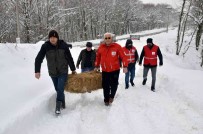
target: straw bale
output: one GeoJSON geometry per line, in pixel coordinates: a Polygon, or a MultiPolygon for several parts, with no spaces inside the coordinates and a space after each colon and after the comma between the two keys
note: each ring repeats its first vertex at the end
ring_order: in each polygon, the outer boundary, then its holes
{"type": "Polygon", "coordinates": [[[77,74],[70,74],[68,75],[68,79],[66,83],[65,90],[69,92],[76,93],[81,93],[90,92],[94,90],[97,90],[102,88],[102,76],[101,72],[91,71],[92,72],[88,72],[77,74]]]}

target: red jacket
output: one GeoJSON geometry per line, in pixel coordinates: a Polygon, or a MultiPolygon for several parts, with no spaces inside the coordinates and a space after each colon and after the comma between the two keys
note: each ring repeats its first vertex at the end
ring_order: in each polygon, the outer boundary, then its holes
{"type": "Polygon", "coordinates": [[[120,69],[120,62],[119,57],[122,61],[123,65],[123,67],[127,67],[128,65],[127,57],[126,57],[122,48],[119,44],[115,43],[111,43],[110,46],[108,46],[105,44],[101,44],[97,51],[95,65],[95,67],[99,67],[101,64],[102,71],[107,72],[112,72],[120,69]]]}
{"type": "Polygon", "coordinates": [[[144,47],[144,54],[145,52],[144,61],[144,65],[148,65],[155,66],[157,65],[157,51],[159,47],[156,45],[152,45],[154,46],[150,49],[147,45],[145,46],[144,47]]]}
{"type": "Polygon", "coordinates": [[[136,48],[133,46],[132,47],[130,50],[125,47],[123,47],[124,53],[127,57],[128,62],[131,63],[135,63],[135,59],[138,57],[135,57],[136,48]]]}

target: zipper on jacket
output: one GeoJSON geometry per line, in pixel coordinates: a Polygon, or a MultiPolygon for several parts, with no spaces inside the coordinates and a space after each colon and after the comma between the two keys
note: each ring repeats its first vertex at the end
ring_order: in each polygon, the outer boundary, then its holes
{"type": "MultiPolygon", "coordinates": [[[[106,45],[107,49],[107,52],[105,58],[106,59],[109,49],[110,46],[107,47],[106,45]]],[[[106,66],[104,61],[104,66],[106,70],[106,66]]]]}
{"type": "Polygon", "coordinates": [[[106,70],[106,66],[104,62],[104,66],[106,70]]]}
{"type": "Polygon", "coordinates": [[[57,65],[58,65],[57,60],[58,53],[57,48],[56,46],[55,51],[55,61],[56,65],[55,63],[56,69],[57,74],[58,74],[58,70],[57,65]]]}

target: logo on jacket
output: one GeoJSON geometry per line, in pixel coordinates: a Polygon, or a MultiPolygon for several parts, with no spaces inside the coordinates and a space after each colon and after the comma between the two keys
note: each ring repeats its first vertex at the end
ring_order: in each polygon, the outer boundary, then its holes
{"type": "Polygon", "coordinates": [[[116,52],[114,51],[112,51],[112,56],[115,56],[116,54],[116,52]]]}
{"type": "Polygon", "coordinates": [[[155,55],[155,52],[152,52],[152,55],[155,55]]]}

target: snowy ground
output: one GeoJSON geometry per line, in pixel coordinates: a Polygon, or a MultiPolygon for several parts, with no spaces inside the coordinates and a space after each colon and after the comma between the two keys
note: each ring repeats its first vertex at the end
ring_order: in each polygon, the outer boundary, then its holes
{"type": "MultiPolygon", "coordinates": [[[[89,134],[136,134],[190,134],[203,134],[203,91],[202,89],[203,69],[199,67],[198,55],[192,47],[184,58],[175,56],[175,44],[176,30],[170,30],[169,33],[164,33],[156,35],[150,37],[154,38],[154,43],[159,45],[164,57],[164,67],[158,67],[156,89],[155,93],[150,91],[151,78],[150,72],[146,86],[142,86],[142,75],[143,67],[136,66],[136,70],[135,87],[131,87],[127,90],[124,89],[124,73],[120,74],[119,86],[114,103],[109,107],[104,106],[102,90],[95,91],[91,93],[77,94],[66,93],[67,108],[62,111],[62,115],[59,117],[54,116],[55,98],[55,92],[50,78],[47,72],[45,59],[42,68],[42,76],[40,80],[34,79],[34,59],[41,46],[42,42],[35,44],[20,44],[16,51],[13,44],[0,44],[0,83],[1,87],[0,102],[0,119],[0,134],[89,134]]],[[[142,48],[146,41],[147,37],[143,37],[140,41],[134,41],[134,46],[136,46],[140,55],[142,48]]],[[[71,50],[75,63],[82,48],[74,46],[71,50]]],[[[124,46],[125,40],[117,42],[124,46]]]]}

